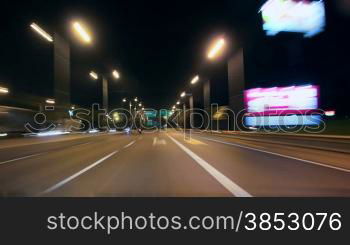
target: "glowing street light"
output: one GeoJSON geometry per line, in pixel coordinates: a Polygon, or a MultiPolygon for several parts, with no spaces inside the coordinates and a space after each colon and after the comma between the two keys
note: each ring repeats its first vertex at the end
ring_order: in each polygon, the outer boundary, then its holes
{"type": "Polygon", "coordinates": [[[139,107],[142,107],[142,103],[139,103],[139,107]]]}
{"type": "Polygon", "coordinates": [[[179,105],[180,105],[181,102],[179,101],[178,100],[176,104],[179,105]]]}
{"type": "Polygon", "coordinates": [[[99,79],[98,78],[97,72],[96,74],[94,71],[91,71],[89,75],[95,80],[99,79]]]}
{"type": "Polygon", "coordinates": [[[53,39],[51,35],[50,35],[46,32],[40,27],[37,24],[33,23],[30,26],[30,27],[43,37],[45,39],[50,42],[53,42],[53,39]]]}
{"type": "Polygon", "coordinates": [[[46,102],[48,104],[55,104],[55,100],[53,99],[47,99],[46,102]]]}
{"type": "Polygon", "coordinates": [[[91,42],[91,38],[87,32],[79,22],[74,22],[73,25],[74,30],[78,33],[80,37],[84,42],[89,43],[91,42]]]}
{"type": "Polygon", "coordinates": [[[217,57],[222,50],[225,45],[225,41],[222,37],[221,39],[217,40],[208,53],[208,59],[213,59],[217,57]]]}
{"type": "Polygon", "coordinates": [[[186,92],[182,92],[184,93],[180,93],[182,94],[180,95],[182,98],[186,96],[186,92]]]}
{"type": "Polygon", "coordinates": [[[117,79],[121,78],[120,77],[120,75],[118,71],[116,70],[115,69],[112,73],[114,78],[117,79]]]}
{"type": "Polygon", "coordinates": [[[138,98],[137,97],[133,100],[136,102],[138,102],[138,98]]]}
{"type": "Polygon", "coordinates": [[[118,121],[116,122],[120,121],[120,118],[119,113],[115,112],[113,115],[113,116],[114,121],[118,121]]]}
{"type": "Polygon", "coordinates": [[[123,103],[126,103],[127,101],[127,99],[125,97],[123,100],[123,103]]]}
{"type": "Polygon", "coordinates": [[[8,94],[9,92],[8,88],[2,87],[0,87],[0,93],[4,94],[8,94]]]}
{"type": "Polygon", "coordinates": [[[172,108],[174,111],[176,108],[175,104],[172,108]]]}
{"type": "Polygon", "coordinates": [[[191,82],[192,85],[196,84],[199,80],[199,76],[198,75],[194,77],[191,82]]]}

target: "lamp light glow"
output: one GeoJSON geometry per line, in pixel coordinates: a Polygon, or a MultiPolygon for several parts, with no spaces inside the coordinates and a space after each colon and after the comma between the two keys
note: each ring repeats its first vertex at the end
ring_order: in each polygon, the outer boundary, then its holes
{"type": "Polygon", "coordinates": [[[191,82],[192,85],[196,84],[199,80],[199,76],[198,75],[194,77],[191,82]]]}
{"type": "Polygon", "coordinates": [[[118,71],[116,70],[114,70],[113,73],[112,73],[115,79],[119,79],[120,77],[120,75],[118,71]]]}
{"type": "Polygon", "coordinates": [[[94,79],[97,80],[98,78],[97,72],[96,74],[94,71],[91,71],[89,75],[94,79]]]}
{"type": "Polygon", "coordinates": [[[53,42],[53,39],[51,35],[50,35],[46,32],[40,27],[37,24],[33,23],[30,26],[30,27],[43,37],[45,39],[50,42],[53,42]]]}
{"type": "Polygon", "coordinates": [[[208,54],[208,59],[213,59],[217,57],[222,50],[225,44],[225,40],[222,38],[217,41],[216,42],[210,50],[208,54]]]}
{"type": "Polygon", "coordinates": [[[4,94],[8,94],[9,92],[8,88],[2,87],[0,87],[0,93],[4,94]]]}
{"type": "Polygon", "coordinates": [[[73,25],[74,30],[76,31],[84,42],[89,43],[91,42],[91,38],[87,32],[79,22],[74,22],[73,25]]]}
{"type": "Polygon", "coordinates": [[[55,100],[53,99],[47,99],[46,102],[48,104],[55,104],[55,100]]]}

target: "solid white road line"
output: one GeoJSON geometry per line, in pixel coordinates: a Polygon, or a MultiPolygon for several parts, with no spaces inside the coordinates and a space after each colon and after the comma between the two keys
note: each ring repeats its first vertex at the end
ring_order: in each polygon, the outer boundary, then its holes
{"type": "Polygon", "coordinates": [[[124,149],[125,149],[133,145],[133,143],[134,145],[136,141],[132,141],[132,142],[125,146],[124,145],[124,149]]]}
{"type": "Polygon", "coordinates": [[[265,153],[275,155],[277,156],[286,158],[303,162],[319,166],[332,169],[335,170],[343,171],[344,172],[350,173],[350,170],[348,169],[332,166],[325,164],[312,161],[298,158],[282,154],[272,152],[259,149],[251,147],[245,146],[238,144],[228,142],[212,139],[206,137],[198,136],[200,138],[219,143],[229,145],[238,147],[251,150],[265,153]]]}
{"type": "MultiPolygon", "coordinates": [[[[47,153],[49,152],[41,152],[43,153],[34,154],[22,157],[9,160],[1,162],[0,161],[0,165],[3,165],[4,164],[13,162],[26,159],[42,155],[47,153]]],[[[83,143],[71,146],[71,148],[79,146],[87,145],[92,143],[94,142],[86,142],[88,143],[83,143]]]]}
{"type": "Polygon", "coordinates": [[[83,174],[91,169],[95,167],[104,161],[108,159],[117,153],[118,153],[118,150],[115,151],[99,160],[85,168],[73,175],[63,180],[55,185],[51,187],[39,194],[39,196],[41,196],[49,193],[56,190],[74,179],[83,174]]]}
{"type": "Polygon", "coordinates": [[[167,143],[164,139],[160,139],[160,140],[156,137],[154,137],[153,142],[153,146],[162,145],[166,145],[167,143]]]}
{"type": "Polygon", "coordinates": [[[204,169],[212,176],[222,185],[230,192],[235,196],[240,197],[251,197],[253,196],[243,189],[238,185],[231,180],[220,172],[207,162],[201,158],[185,146],[175,139],[169,135],[167,135],[170,139],[184,151],[194,160],[204,169]]]}
{"type": "Polygon", "coordinates": [[[0,161],[0,165],[2,165],[8,163],[17,161],[26,159],[30,158],[44,154],[45,153],[37,153],[39,154],[34,154],[22,157],[9,160],[1,162],[0,161]]]}

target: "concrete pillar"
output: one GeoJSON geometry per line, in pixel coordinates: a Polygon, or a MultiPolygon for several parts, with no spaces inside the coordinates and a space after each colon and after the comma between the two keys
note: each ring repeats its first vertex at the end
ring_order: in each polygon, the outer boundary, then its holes
{"type": "Polygon", "coordinates": [[[228,62],[228,79],[229,105],[231,109],[235,114],[235,118],[230,119],[231,125],[230,130],[237,130],[236,125],[242,128],[241,122],[243,114],[241,112],[240,116],[236,116],[244,109],[244,93],[245,87],[244,64],[244,57],[243,48],[239,49],[230,58],[228,62]],[[236,121],[237,124],[235,124],[235,119],[236,121]]]}
{"type": "Polygon", "coordinates": [[[211,108],[211,102],[210,98],[211,92],[211,87],[210,80],[208,79],[206,79],[203,85],[203,100],[204,109],[207,113],[209,116],[209,118],[205,117],[204,116],[205,120],[204,125],[210,129],[211,127],[211,119],[212,115],[211,108]]]}
{"type": "Polygon", "coordinates": [[[191,129],[194,125],[194,102],[193,95],[190,95],[189,99],[190,115],[190,121],[189,128],[191,129]]]}
{"type": "Polygon", "coordinates": [[[60,114],[66,111],[68,116],[68,110],[70,107],[71,102],[70,93],[70,48],[69,43],[56,33],[54,35],[54,87],[55,111],[60,114]]]}
{"type": "Polygon", "coordinates": [[[102,84],[103,100],[103,109],[105,109],[107,114],[108,112],[108,80],[103,76],[102,80],[102,84]]]}

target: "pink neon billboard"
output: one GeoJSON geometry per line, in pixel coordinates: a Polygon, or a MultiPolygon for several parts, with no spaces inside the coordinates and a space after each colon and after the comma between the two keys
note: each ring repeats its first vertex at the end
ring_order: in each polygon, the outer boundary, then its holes
{"type": "Polygon", "coordinates": [[[305,114],[310,113],[314,110],[319,109],[319,86],[309,85],[307,86],[296,86],[284,87],[262,88],[257,88],[246,90],[244,93],[244,97],[245,107],[249,115],[257,115],[261,116],[272,115],[301,114],[305,114]]]}

